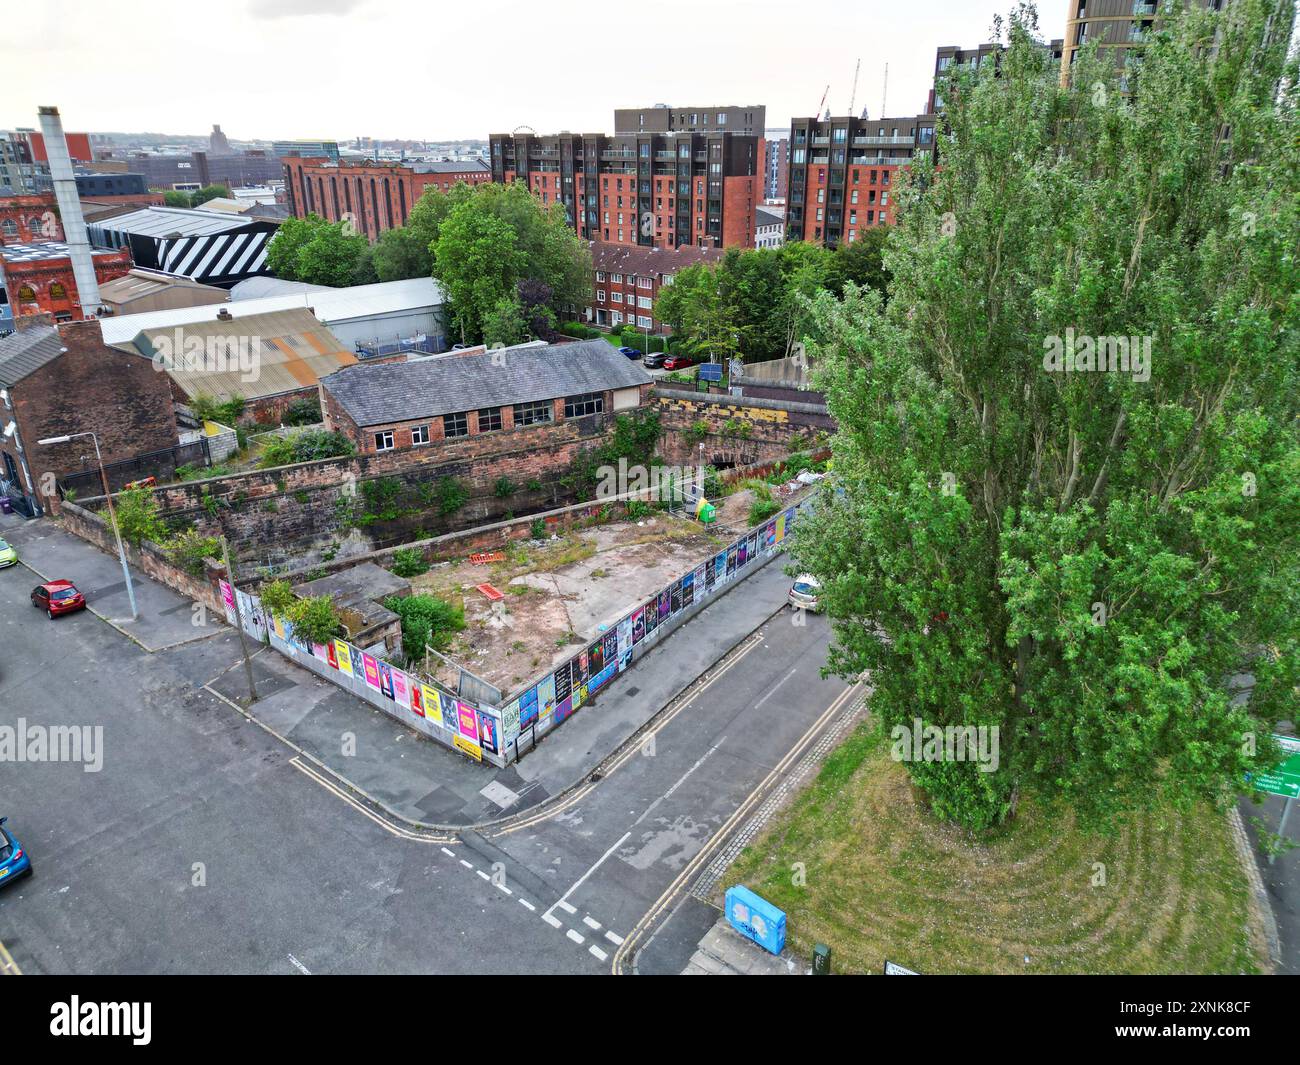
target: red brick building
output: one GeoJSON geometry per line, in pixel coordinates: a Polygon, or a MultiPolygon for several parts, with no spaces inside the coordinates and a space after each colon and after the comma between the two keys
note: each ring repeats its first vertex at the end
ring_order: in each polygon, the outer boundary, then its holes
{"type": "Polygon", "coordinates": [[[41,194],[19,195],[0,197],[0,244],[29,243],[52,240],[63,241],[64,235],[53,191],[41,194]]]}
{"type": "MultiPolygon", "coordinates": [[[[13,243],[0,246],[0,300],[8,314],[0,314],[17,320],[31,314],[48,313],[61,322],[82,319],[82,313],[68,246],[60,241],[42,241],[30,243],[13,243]]],[[[92,254],[97,280],[102,284],[128,273],[134,265],[130,253],[124,250],[93,249],[92,254]]]]}
{"type": "MultiPolygon", "coordinates": [[[[320,395],[325,427],[347,436],[361,454],[407,449],[436,448],[447,443],[481,444],[470,450],[482,457],[528,448],[533,436],[578,421],[581,437],[607,427],[615,413],[636,409],[647,401],[652,380],[640,365],[627,359],[602,339],[577,343],[519,347],[466,354],[452,354],[409,362],[359,363],[320,379],[320,395]]],[[[518,478],[521,470],[504,471],[518,478]]]]}
{"type": "Polygon", "coordinates": [[[121,352],[104,344],[99,320],[55,324],[49,315],[20,319],[16,333],[0,339],[0,384],[8,398],[0,403],[0,421],[16,421],[17,433],[8,439],[0,438],[0,482],[36,497],[48,509],[53,481],[67,475],[96,470],[92,440],[85,438],[54,446],[40,445],[39,439],[94,431],[106,465],[175,446],[178,439],[170,381],[137,354],[121,352]]]}
{"type": "Polygon", "coordinates": [[[426,189],[432,186],[447,192],[455,183],[477,184],[492,180],[490,169],[482,162],[389,163],[332,161],[328,159],[291,156],[282,159],[287,203],[293,216],[301,219],[313,213],[333,222],[349,217],[357,230],[373,241],[384,231],[405,224],[412,209],[426,189]]]}
{"type": "Polygon", "coordinates": [[[585,239],[633,247],[753,247],[755,207],[763,201],[763,138],[755,134],[680,132],[537,136],[533,134],[493,134],[489,139],[492,179],[504,183],[522,180],[543,203],[561,203],[576,232],[585,239]]]}
{"type": "Polygon", "coordinates": [[[596,325],[616,328],[626,323],[657,334],[667,328],[655,317],[654,306],[663,287],[671,282],[677,272],[688,266],[718,262],[725,252],[721,249],[684,245],[676,249],[650,248],[591,241],[594,277],[592,305],[587,309],[587,320],[596,325]]]}

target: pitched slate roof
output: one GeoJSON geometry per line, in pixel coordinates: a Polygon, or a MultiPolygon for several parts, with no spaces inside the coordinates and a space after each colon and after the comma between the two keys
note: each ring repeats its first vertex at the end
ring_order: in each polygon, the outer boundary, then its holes
{"type": "Polygon", "coordinates": [[[10,387],[58,357],[65,350],[57,331],[53,326],[32,326],[0,339],[0,387],[10,387]]]}
{"type": "Polygon", "coordinates": [[[322,378],[320,383],[358,426],[371,426],[438,416],[444,414],[640,386],[653,380],[638,363],[626,358],[602,339],[574,343],[514,348],[471,355],[451,354],[407,362],[354,365],[322,378]]]}
{"type": "Polygon", "coordinates": [[[683,268],[694,265],[716,263],[724,257],[724,250],[720,248],[702,248],[691,245],[683,245],[674,249],[652,248],[622,245],[592,240],[589,244],[592,253],[593,267],[596,271],[641,275],[660,274],[674,275],[683,268]]]}

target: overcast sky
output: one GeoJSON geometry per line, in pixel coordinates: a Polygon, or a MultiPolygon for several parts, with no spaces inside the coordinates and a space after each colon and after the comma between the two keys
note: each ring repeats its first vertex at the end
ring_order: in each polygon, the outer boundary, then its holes
{"type": "MultiPolygon", "coordinates": [[[[549,3],[433,3],[428,0],[227,0],[226,4],[170,6],[131,0],[45,0],[22,7],[21,32],[7,32],[0,48],[6,73],[0,128],[37,127],[37,105],[59,105],[67,130],[205,134],[215,121],[231,138],[478,138],[526,124],[541,132],[611,132],[614,107],[766,104],[769,128],[813,113],[829,81],[828,105],[836,115],[848,111],[856,59],[863,61],[854,111],[880,116],[886,62],[889,115],[915,115],[925,104],[937,45],[974,45],[989,39],[993,15],[1010,9],[1013,0],[659,0],[646,4],[590,0],[549,3]]],[[[1047,39],[1063,35],[1066,0],[1040,0],[1041,30],[1047,39]]]]}

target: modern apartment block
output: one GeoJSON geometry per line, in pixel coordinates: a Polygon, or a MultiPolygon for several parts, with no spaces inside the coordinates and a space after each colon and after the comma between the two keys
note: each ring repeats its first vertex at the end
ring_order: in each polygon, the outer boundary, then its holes
{"type": "Polygon", "coordinates": [[[477,184],[493,180],[486,163],[479,161],[418,163],[392,163],[332,161],[324,157],[288,157],[281,159],[288,207],[294,217],[303,218],[312,213],[334,222],[349,218],[357,231],[373,241],[384,231],[405,224],[411,210],[428,187],[434,186],[446,191],[459,182],[477,184]]]}
{"type": "Polygon", "coordinates": [[[579,237],[621,245],[672,248],[690,244],[705,247],[750,247],[753,243],[753,212],[762,199],[762,134],[683,132],[601,134],[492,134],[488,140],[492,180],[505,183],[522,180],[543,203],[561,203],[579,237]]]}
{"type": "Polygon", "coordinates": [[[860,229],[894,222],[894,192],[900,170],[910,166],[915,155],[934,150],[935,115],[922,115],[903,118],[866,119],[849,116],[821,120],[814,118],[794,119],[790,135],[790,168],[786,228],[787,241],[803,240],[832,246],[854,241],[860,229]]]}
{"type": "MultiPolygon", "coordinates": [[[[999,64],[1004,45],[993,43],[986,43],[972,48],[964,48],[952,45],[941,46],[937,49],[933,79],[934,83],[927,105],[927,112],[932,114],[941,109],[942,101],[940,84],[951,70],[963,67],[977,69],[989,63],[999,64]]],[[[1059,63],[1063,57],[1064,39],[1053,39],[1046,47],[1052,59],[1059,63]]]]}
{"type": "Polygon", "coordinates": [[[666,104],[657,104],[649,108],[627,108],[614,110],[614,133],[724,132],[760,135],[765,131],[766,105],[674,107],[666,104]]]}
{"type": "Polygon", "coordinates": [[[788,137],[784,136],[777,139],[767,138],[765,146],[764,195],[767,200],[784,200],[788,197],[789,174],[789,149],[790,143],[788,137]]]}
{"type": "MultiPolygon", "coordinates": [[[[1126,69],[1136,48],[1140,48],[1159,21],[1160,0],[1067,0],[1067,19],[1061,68],[1062,85],[1068,78],[1070,69],[1080,48],[1091,41],[1098,41],[1100,49],[1114,52],[1117,67],[1122,71],[1126,69]]],[[[1203,8],[1220,11],[1227,7],[1230,0],[1190,0],[1203,8]]]]}

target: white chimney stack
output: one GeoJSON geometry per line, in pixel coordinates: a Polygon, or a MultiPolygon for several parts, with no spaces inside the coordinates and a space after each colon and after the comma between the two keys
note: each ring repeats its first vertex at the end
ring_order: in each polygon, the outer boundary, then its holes
{"type": "Polygon", "coordinates": [[[55,195],[70,256],[83,318],[94,319],[101,306],[101,300],[86,228],[81,208],[72,165],[58,109],[53,106],[41,106],[38,112],[55,195]]]}

